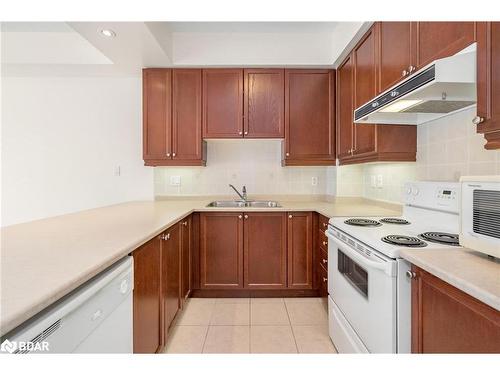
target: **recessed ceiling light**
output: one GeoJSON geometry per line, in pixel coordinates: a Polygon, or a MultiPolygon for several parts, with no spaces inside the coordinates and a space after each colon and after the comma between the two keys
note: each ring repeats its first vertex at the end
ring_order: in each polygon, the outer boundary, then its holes
{"type": "Polygon", "coordinates": [[[99,32],[101,32],[101,34],[107,37],[115,37],[116,35],[116,34],[113,30],[109,29],[103,29],[99,32]]]}

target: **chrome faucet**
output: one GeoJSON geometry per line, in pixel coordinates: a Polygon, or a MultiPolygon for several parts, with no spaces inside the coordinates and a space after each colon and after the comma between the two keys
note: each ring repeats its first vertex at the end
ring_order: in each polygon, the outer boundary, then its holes
{"type": "Polygon", "coordinates": [[[241,199],[242,200],[246,202],[247,200],[247,193],[245,185],[244,187],[243,185],[242,192],[241,194],[232,184],[229,184],[229,187],[231,187],[241,199]]]}

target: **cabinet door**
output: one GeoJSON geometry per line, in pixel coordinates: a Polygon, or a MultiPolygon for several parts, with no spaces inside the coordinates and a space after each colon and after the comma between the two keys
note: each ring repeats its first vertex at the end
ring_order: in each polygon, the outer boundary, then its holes
{"type": "Polygon", "coordinates": [[[475,22],[412,22],[412,33],[415,38],[416,59],[415,64],[418,69],[428,64],[437,59],[453,55],[466,47],[475,41],[475,22]]]}
{"type": "Polygon", "coordinates": [[[487,141],[485,145],[485,149],[500,149],[500,22],[478,22],[477,27],[477,35],[478,39],[477,52],[477,115],[479,124],[476,131],[483,133],[487,141]]]}
{"type": "Polygon", "coordinates": [[[133,314],[133,341],[134,353],[153,353],[158,352],[162,344],[162,339],[160,325],[160,267],[161,263],[160,250],[160,238],[154,238],[133,252],[134,266],[133,314]]]}
{"type": "Polygon", "coordinates": [[[202,73],[201,69],[175,69],[173,72],[173,91],[172,118],[172,160],[200,160],[203,158],[202,143],[202,73]]]}
{"type": "Polygon", "coordinates": [[[416,267],[412,267],[416,275],[412,282],[412,352],[417,353],[500,353],[500,315],[498,311],[470,296],[438,278],[416,267]]]}
{"type": "Polygon", "coordinates": [[[181,224],[181,299],[183,304],[185,299],[189,296],[191,289],[191,276],[192,272],[191,259],[192,228],[191,223],[191,216],[182,220],[180,224],[181,224]]]}
{"type": "Polygon", "coordinates": [[[312,212],[290,212],[288,216],[287,235],[288,239],[287,243],[288,251],[288,288],[299,289],[308,289],[312,288],[312,279],[313,275],[312,268],[312,251],[313,247],[312,234],[312,212]]]}
{"type": "MultiPolygon", "coordinates": [[[[366,103],[376,96],[376,53],[377,49],[376,40],[376,31],[374,27],[368,31],[360,42],[353,51],[354,61],[354,108],[357,108],[366,103]]],[[[375,125],[366,124],[354,124],[354,154],[357,155],[376,151],[375,125]]]]}
{"type": "Polygon", "coordinates": [[[180,232],[179,223],[166,230],[162,244],[162,258],[161,262],[162,270],[162,294],[163,316],[163,331],[165,342],[167,337],[168,330],[173,320],[179,309],[180,301],[180,232]]]}
{"type": "Polygon", "coordinates": [[[284,69],[246,69],[244,72],[245,79],[244,112],[244,136],[248,138],[284,138],[284,69]]]}
{"type": "Polygon", "coordinates": [[[303,165],[334,164],[335,156],[334,114],[333,110],[334,98],[334,72],[330,70],[285,70],[285,156],[284,160],[286,165],[303,165]]]}
{"type": "Polygon", "coordinates": [[[143,69],[143,157],[147,164],[147,160],[154,160],[158,161],[170,159],[171,151],[171,78],[172,73],[170,69],[143,69]]]}
{"type": "Polygon", "coordinates": [[[379,77],[379,85],[377,93],[381,93],[408,75],[409,68],[412,64],[411,35],[410,31],[411,27],[411,22],[378,22],[379,42],[379,77]]]}
{"type": "Polygon", "coordinates": [[[203,289],[235,289],[243,287],[243,217],[241,213],[219,212],[211,212],[209,213],[201,213],[200,218],[200,231],[201,235],[200,244],[200,287],[203,289]]]}
{"type": "Polygon", "coordinates": [[[353,101],[354,97],[353,60],[351,53],[337,69],[337,86],[336,90],[337,100],[337,153],[339,160],[342,160],[351,157],[351,150],[353,147],[353,101]]]}
{"type": "Polygon", "coordinates": [[[258,289],[277,289],[286,288],[286,217],[285,213],[276,212],[276,213],[249,212],[244,214],[244,287],[258,289]]]}
{"type": "Polygon", "coordinates": [[[243,69],[203,69],[203,138],[239,138],[243,136],[243,69]]]}

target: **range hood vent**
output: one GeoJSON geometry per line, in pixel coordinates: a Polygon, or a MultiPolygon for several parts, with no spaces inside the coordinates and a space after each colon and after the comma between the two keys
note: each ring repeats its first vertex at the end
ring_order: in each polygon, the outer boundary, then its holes
{"type": "Polygon", "coordinates": [[[354,122],[360,124],[398,124],[415,125],[427,122],[470,107],[476,105],[476,51],[475,44],[453,56],[437,60],[400,83],[396,85],[354,111],[354,122]]]}

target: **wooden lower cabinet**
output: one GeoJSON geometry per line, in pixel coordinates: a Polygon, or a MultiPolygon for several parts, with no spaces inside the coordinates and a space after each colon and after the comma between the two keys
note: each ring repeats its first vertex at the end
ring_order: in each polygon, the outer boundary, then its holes
{"type": "Polygon", "coordinates": [[[134,266],[133,314],[133,349],[134,353],[154,353],[160,350],[162,345],[162,338],[160,326],[160,298],[161,276],[160,272],[161,258],[161,249],[160,239],[156,237],[140,247],[133,252],[134,266]]]}
{"type": "Polygon", "coordinates": [[[168,330],[180,307],[181,291],[180,277],[181,265],[180,251],[181,243],[181,237],[180,224],[177,223],[166,231],[162,237],[161,256],[161,299],[163,315],[163,325],[164,343],[166,341],[168,330]]]}
{"type": "Polygon", "coordinates": [[[190,295],[192,282],[191,278],[192,274],[192,256],[191,252],[192,244],[192,217],[187,217],[180,222],[181,240],[181,307],[184,303],[184,302],[188,297],[190,295]]]}
{"type": "Polygon", "coordinates": [[[500,312],[423,270],[413,265],[413,271],[416,275],[412,281],[412,353],[500,353],[500,312]]]}
{"type": "Polygon", "coordinates": [[[313,281],[313,242],[312,238],[313,234],[312,223],[313,216],[311,212],[288,212],[287,235],[288,239],[287,243],[288,267],[288,288],[301,289],[312,289],[313,281]]]}
{"type": "Polygon", "coordinates": [[[267,289],[281,289],[287,287],[286,263],[287,257],[286,250],[286,214],[282,212],[271,213],[261,212],[244,213],[244,288],[267,289]]]}
{"type": "Polygon", "coordinates": [[[243,288],[243,214],[230,212],[210,212],[200,214],[200,285],[201,289],[234,289],[243,288]]]}

